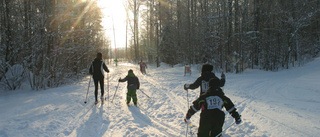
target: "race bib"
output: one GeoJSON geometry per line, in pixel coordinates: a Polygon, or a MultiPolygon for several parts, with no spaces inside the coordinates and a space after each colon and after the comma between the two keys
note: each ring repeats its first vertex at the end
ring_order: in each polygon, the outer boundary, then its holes
{"type": "Polygon", "coordinates": [[[201,88],[202,86],[202,91],[200,92],[206,92],[209,88],[209,82],[203,80],[202,83],[201,88]]]}
{"type": "Polygon", "coordinates": [[[210,96],[206,98],[207,105],[207,109],[214,109],[219,108],[217,109],[222,110],[223,100],[218,96],[210,96]]]}

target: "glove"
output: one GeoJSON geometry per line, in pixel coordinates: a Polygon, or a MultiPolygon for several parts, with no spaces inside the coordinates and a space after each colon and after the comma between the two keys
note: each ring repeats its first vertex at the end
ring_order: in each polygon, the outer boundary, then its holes
{"type": "Polygon", "coordinates": [[[235,110],[234,109],[231,113],[232,117],[235,119],[235,123],[238,124],[242,123],[241,122],[241,115],[239,115],[239,113],[235,110]]]}
{"type": "Polygon", "coordinates": [[[235,118],[235,122],[236,124],[240,124],[242,122],[241,118],[241,114],[240,116],[235,118]]]}
{"type": "Polygon", "coordinates": [[[185,84],[184,87],[185,91],[186,90],[189,88],[190,84],[185,84]]]}
{"type": "Polygon", "coordinates": [[[189,119],[188,118],[184,118],[184,120],[186,124],[189,123],[189,119]]]}
{"type": "Polygon", "coordinates": [[[225,75],[222,71],[221,78],[221,79],[225,79],[225,75]]]}

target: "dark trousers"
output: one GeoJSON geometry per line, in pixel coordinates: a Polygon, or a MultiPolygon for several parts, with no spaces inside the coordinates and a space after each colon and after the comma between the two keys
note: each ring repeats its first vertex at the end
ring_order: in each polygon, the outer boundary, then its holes
{"type": "Polygon", "coordinates": [[[224,114],[217,114],[217,115],[210,119],[201,119],[200,117],[200,125],[198,129],[198,137],[214,137],[220,133],[222,132],[222,128],[224,123],[225,118],[224,114]]]}
{"type": "Polygon", "coordinates": [[[92,78],[94,79],[95,91],[95,99],[97,102],[98,90],[98,85],[100,82],[101,96],[102,98],[104,94],[104,78],[102,77],[100,78],[92,78]]]}

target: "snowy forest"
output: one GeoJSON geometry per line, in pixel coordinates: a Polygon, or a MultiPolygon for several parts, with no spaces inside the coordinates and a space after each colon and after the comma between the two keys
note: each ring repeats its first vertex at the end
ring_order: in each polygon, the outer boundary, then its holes
{"type": "Polygon", "coordinates": [[[157,63],[157,67],[162,62],[172,66],[178,64],[195,64],[208,63],[213,65],[215,71],[220,71],[236,73],[242,73],[246,68],[274,71],[302,65],[320,54],[320,0],[314,0],[123,0],[127,13],[127,30],[127,36],[123,36],[127,44],[125,49],[118,50],[118,55],[111,47],[111,38],[105,37],[103,27],[100,23],[103,16],[96,0],[1,0],[0,5],[0,86],[12,90],[18,89],[23,81],[27,81],[34,90],[56,87],[66,83],[71,78],[78,78],[88,74],[88,67],[97,52],[101,52],[106,59],[122,58],[131,61],[136,61],[143,59],[150,63],[157,63]]]}

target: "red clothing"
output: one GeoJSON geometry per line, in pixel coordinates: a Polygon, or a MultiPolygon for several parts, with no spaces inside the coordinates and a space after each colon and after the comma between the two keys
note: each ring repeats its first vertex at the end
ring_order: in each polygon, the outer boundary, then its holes
{"type": "Polygon", "coordinates": [[[146,63],[142,62],[140,64],[140,71],[141,71],[146,68],[147,68],[147,67],[146,63]]]}

